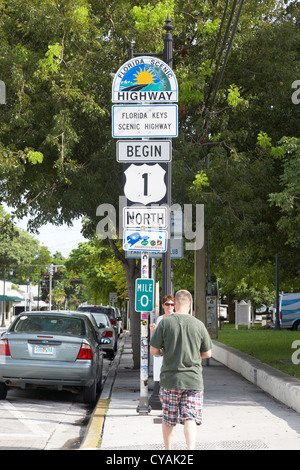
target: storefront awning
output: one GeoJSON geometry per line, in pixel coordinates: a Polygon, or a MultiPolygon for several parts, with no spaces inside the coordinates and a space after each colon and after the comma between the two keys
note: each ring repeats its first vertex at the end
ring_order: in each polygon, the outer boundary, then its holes
{"type": "Polygon", "coordinates": [[[18,302],[22,302],[24,299],[20,297],[14,296],[5,295],[3,300],[3,295],[0,295],[0,301],[6,300],[4,301],[18,302]]]}

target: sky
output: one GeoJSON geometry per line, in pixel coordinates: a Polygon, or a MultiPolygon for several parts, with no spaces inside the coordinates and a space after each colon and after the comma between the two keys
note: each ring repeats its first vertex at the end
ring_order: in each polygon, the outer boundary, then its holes
{"type": "MultiPolygon", "coordinates": [[[[46,224],[39,229],[39,234],[32,234],[29,232],[33,237],[39,240],[40,244],[47,247],[52,255],[57,251],[61,253],[66,259],[72,250],[73,249],[77,248],[79,243],[89,241],[82,236],[81,231],[82,226],[81,221],[78,219],[73,221],[73,226],[61,225],[63,226],[57,226],[50,224],[46,224]]],[[[28,218],[23,218],[22,220],[14,219],[15,226],[27,231],[27,226],[28,218]]],[[[11,213],[10,209],[7,207],[3,207],[7,213],[11,213]]]]}

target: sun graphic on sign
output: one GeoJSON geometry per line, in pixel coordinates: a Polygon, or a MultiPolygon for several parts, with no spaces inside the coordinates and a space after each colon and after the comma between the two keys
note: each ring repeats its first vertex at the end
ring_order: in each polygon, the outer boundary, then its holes
{"type": "Polygon", "coordinates": [[[155,73],[149,70],[144,69],[144,71],[141,67],[138,72],[135,75],[134,73],[135,80],[134,78],[135,83],[142,85],[143,84],[150,84],[154,83],[155,73]]]}

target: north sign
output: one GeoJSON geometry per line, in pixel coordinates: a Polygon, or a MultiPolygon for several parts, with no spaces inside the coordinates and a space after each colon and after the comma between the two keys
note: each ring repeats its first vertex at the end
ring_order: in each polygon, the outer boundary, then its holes
{"type": "Polygon", "coordinates": [[[167,105],[145,105],[141,106],[133,105],[114,105],[112,108],[112,136],[116,138],[121,138],[150,137],[154,138],[165,137],[177,137],[178,133],[178,106],[174,104],[167,105]]]}
{"type": "Polygon", "coordinates": [[[171,68],[164,62],[160,59],[148,56],[137,57],[131,59],[121,66],[115,76],[112,87],[112,101],[121,103],[136,102],[134,103],[145,102],[178,102],[178,87],[177,80],[171,68]]]}
{"type": "Polygon", "coordinates": [[[132,207],[124,207],[123,212],[123,222],[124,228],[142,228],[154,230],[167,228],[167,208],[158,206],[154,207],[130,206],[132,207]]]}
{"type": "Polygon", "coordinates": [[[172,145],[170,140],[140,140],[136,141],[132,140],[120,140],[122,141],[117,141],[116,150],[117,161],[122,163],[147,162],[170,162],[172,157],[172,145]]]}

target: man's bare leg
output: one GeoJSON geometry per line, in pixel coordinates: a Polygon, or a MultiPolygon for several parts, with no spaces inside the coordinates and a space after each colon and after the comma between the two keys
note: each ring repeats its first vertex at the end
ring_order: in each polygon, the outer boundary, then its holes
{"type": "Polygon", "coordinates": [[[197,426],[195,421],[193,420],[186,420],[184,424],[184,434],[186,442],[187,448],[189,450],[194,450],[195,448],[197,430],[197,426]]]}
{"type": "Polygon", "coordinates": [[[171,450],[172,441],[174,433],[175,426],[170,426],[163,422],[162,425],[162,431],[165,449],[166,450],[171,450]]]}

